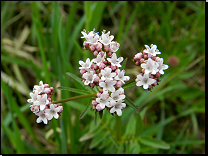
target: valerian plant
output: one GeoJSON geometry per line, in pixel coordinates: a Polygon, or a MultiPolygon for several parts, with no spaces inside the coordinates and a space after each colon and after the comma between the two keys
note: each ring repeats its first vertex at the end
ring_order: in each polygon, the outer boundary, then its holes
{"type": "MultiPolygon", "coordinates": [[[[136,54],[133,59],[136,65],[141,67],[140,75],[139,73],[135,79],[131,79],[131,81],[129,76],[125,76],[125,61],[121,66],[121,64],[124,59],[123,57],[117,57],[116,53],[119,48],[120,44],[113,40],[115,36],[110,35],[110,31],[103,30],[101,36],[99,36],[95,29],[87,33],[86,30],[81,31],[82,35],[81,39],[82,38],[86,39],[83,43],[84,48],[83,49],[91,51],[95,57],[91,61],[89,57],[85,61],[79,60],[80,67],[79,67],[82,79],[75,75],[71,73],[66,73],[70,76],[84,85],[86,90],[85,95],[78,96],[60,100],[58,101],[52,101],[52,96],[54,88],[49,86],[49,84],[44,84],[40,80],[39,85],[35,85],[32,92],[29,93],[31,99],[28,99],[27,102],[31,103],[30,108],[33,113],[38,116],[36,122],[38,123],[42,122],[46,125],[53,117],[57,120],[59,116],[64,110],[60,103],[81,98],[92,97],[92,101],[91,102],[93,110],[95,110],[95,115],[98,111],[101,119],[102,117],[102,113],[104,109],[107,109],[112,115],[117,114],[117,116],[122,116],[122,111],[126,106],[126,104],[130,106],[134,109],[138,111],[138,107],[128,98],[126,96],[122,87],[126,82],[136,81],[136,86],[141,86],[145,89],[151,90],[154,86],[158,85],[159,77],[164,74],[164,70],[168,68],[168,65],[163,64],[163,58],[158,57],[157,55],[162,53],[158,50],[156,45],[151,44],[151,46],[145,45],[145,49],[143,51],[136,54]],[[90,90],[90,94],[88,94],[90,90]]],[[[86,113],[89,109],[89,104],[83,112],[79,119],[83,118],[86,113]]],[[[67,90],[75,92],[79,92],[79,89],[65,87],[67,90]]],[[[63,89],[64,87],[60,87],[57,89],[63,89]]]]}

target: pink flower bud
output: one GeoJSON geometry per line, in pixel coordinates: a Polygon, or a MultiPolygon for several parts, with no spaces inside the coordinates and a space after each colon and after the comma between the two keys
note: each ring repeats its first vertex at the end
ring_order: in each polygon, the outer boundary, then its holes
{"type": "Polygon", "coordinates": [[[146,55],[144,55],[144,59],[148,59],[149,57],[146,55]]]}
{"type": "Polygon", "coordinates": [[[103,110],[100,106],[100,105],[99,103],[96,107],[97,110],[99,111],[103,110]]]}
{"type": "Polygon", "coordinates": [[[101,94],[99,91],[97,94],[98,99],[99,97],[100,99],[101,94]]]}
{"type": "Polygon", "coordinates": [[[116,66],[112,66],[111,64],[111,69],[114,70],[118,69],[117,68],[116,66]]]}
{"type": "Polygon", "coordinates": [[[88,41],[84,41],[83,44],[84,47],[87,48],[89,47],[89,43],[86,42],[88,41]]]}
{"type": "Polygon", "coordinates": [[[94,83],[90,83],[90,86],[93,87],[96,85],[94,83]]]}
{"type": "Polygon", "coordinates": [[[96,49],[97,51],[101,51],[102,49],[102,45],[99,41],[96,45],[96,49]]]}
{"type": "MultiPolygon", "coordinates": [[[[93,82],[97,83],[97,81],[98,83],[100,79],[97,75],[93,82]]],[[[100,74],[100,73],[99,72],[99,74],[100,74]]]]}
{"type": "Polygon", "coordinates": [[[44,84],[44,88],[50,88],[49,84],[44,84]]]}
{"type": "Polygon", "coordinates": [[[50,90],[53,91],[55,89],[52,87],[50,87],[50,90]]]}
{"type": "Polygon", "coordinates": [[[134,60],[139,61],[142,57],[142,53],[140,52],[141,53],[137,53],[134,58],[134,60]]]}
{"type": "Polygon", "coordinates": [[[140,63],[144,63],[145,59],[141,58],[140,61],[140,63]]]}
{"type": "Polygon", "coordinates": [[[96,106],[98,103],[97,104],[96,100],[92,100],[92,105],[96,106]]]}
{"type": "Polygon", "coordinates": [[[123,83],[120,79],[119,81],[117,81],[116,85],[119,89],[123,84],[123,83]]]}
{"type": "Polygon", "coordinates": [[[101,89],[98,91],[102,94],[103,93],[103,89],[101,89]]]}
{"type": "Polygon", "coordinates": [[[93,106],[94,111],[96,108],[96,106],[93,106]]]}
{"type": "Polygon", "coordinates": [[[99,54],[101,58],[102,57],[106,55],[105,54],[102,50],[99,54]]]}
{"type": "Polygon", "coordinates": [[[109,46],[104,46],[104,50],[105,52],[109,52],[110,48],[109,46]]]}
{"type": "Polygon", "coordinates": [[[89,50],[90,48],[90,51],[94,52],[95,50],[95,46],[94,45],[90,45],[89,50]]]}
{"type": "Polygon", "coordinates": [[[44,91],[47,95],[48,94],[51,92],[50,88],[45,88],[44,91]]]}
{"type": "Polygon", "coordinates": [[[102,77],[102,74],[100,72],[98,76],[101,77],[102,77]]]}
{"type": "Polygon", "coordinates": [[[99,66],[98,68],[98,65],[94,65],[94,69],[97,70],[98,70],[99,66]]]}
{"type": "Polygon", "coordinates": [[[99,68],[100,70],[105,68],[106,66],[102,61],[99,66],[99,68]]]}
{"type": "Polygon", "coordinates": [[[85,69],[81,69],[80,72],[82,75],[87,71],[85,69]]]}
{"type": "Polygon", "coordinates": [[[111,56],[112,54],[112,52],[108,52],[108,55],[111,56]]]}
{"type": "Polygon", "coordinates": [[[94,51],[93,53],[96,57],[98,55],[98,51],[94,51]]]}
{"type": "Polygon", "coordinates": [[[157,77],[160,77],[161,74],[158,72],[154,75],[157,77]]]}
{"type": "Polygon", "coordinates": [[[138,60],[135,64],[138,66],[140,65],[140,62],[138,60]]]}
{"type": "Polygon", "coordinates": [[[142,73],[145,73],[145,69],[142,69],[142,73]]]}
{"type": "Polygon", "coordinates": [[[155,61],[157,62],[160,61],[160,57],[155,57],[155,61]]]}
{"type": "Polygon", "coordinates": [[[58,106],[58,108],[60,108],[59,112],[57,113],[62,113],[63,109],[63,106],[58,106]]]}

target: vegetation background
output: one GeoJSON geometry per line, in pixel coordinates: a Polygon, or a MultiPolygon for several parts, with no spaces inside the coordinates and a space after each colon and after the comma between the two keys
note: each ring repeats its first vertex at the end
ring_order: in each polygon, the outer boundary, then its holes
{"type": "MultiPolygon", "coordinates": [[[[121,1],[70,1],[66,2],[30,1],[1,1],[1,154],[20,153],[32,154],[75,153],[79,154],[86,153],[90,154],[107,153],[123,153],[190,154],[200,154],[205,153],[205,1],[186,1],[182,2],[176,1],[171,2],[167,1],[150,2],[136,1],[131,2],[121,1]],[[52,119],[47,125],[35,123],[37,116],[30,111],[27,100],[34,85],[38,84],[40,80],[46,81],[55,88],[62,86],[80,89],[85,89],[77,81],[67,76],[66,72],[70,72],[81,78],[78,61],[94,58],[90,51],[83,50],[83,41],[81,31],[85,29],[90,32],[93,28],[100,33],[104,29],[111,32],[115,36],[114,41],[120,42],[120,48],[116,55],[128,58],[126,65],[126,74],[133,78],[138,74],[139,70],[132,61],[133,56],[144,48],[144,44],[156,44],[161,52],[160,57],[164,58],[164,63],[170,66],[161,77],[161,82],[151,92],[135,86],[125,89],[125,93],[140,109],[139,113],[128,106],[123,110],[122,121],[122,128],[119,131],[115,124],[115,117],[105,111],[102,120],[98,119],[96,127],[94,123],[94,112],[91,108],[82,120],[78,119],[91,98],[80,99],[63,103],[64,111],[58,120],[52,119]],[[116,137],[118,131],[121,132],[122,138],[116,137]]],[[[53,100],[57,100],[76,96],[80,94],[63,90],[55,89],[53,100]]]]}

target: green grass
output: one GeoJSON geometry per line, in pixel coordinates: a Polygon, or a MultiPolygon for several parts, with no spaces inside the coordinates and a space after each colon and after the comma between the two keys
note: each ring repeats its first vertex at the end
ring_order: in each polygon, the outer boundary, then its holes
{"type": "Polygon", "coordinates": [[[205,153],[205,2],[176,2],[165,2],[161,1],[157,2],[93,1],[87,1],[83,2],[75,1],[44,2],[40,1],[28,2],[11,2],[1,1],[1,8],[1,138],[1,154],[64,154],[68,153],[79,154],[115,154],[119,153],[130,154],[200,154],[205,153]],[[87,94],[94,94],[96,90],[92,90],[88,87],[84,87],[79,70],[79,60],[93,59],[93,55],[88,50],[83,50],[82,30],[92,31],[93,27],[101,35],[102,30],[110,31],[114,38],[121,45],[117,55],[123,57],[126,74],[133,78],[139,73],[132,60],[135,54],[144,49],[144,45],[156,44],[161,53],[159,57],[164,58],[164,63],[170,66],[161,77],[159,84],[151,92],[135,86],[135,82],[125,85],[125,90],[127,107],[123,109],[121,118],[116,118],[104,109],[102,118],[92,110],[92,106],[88,105],[91,97],[79,99],[62,103],[64,109],[62,114],[58,120],[52,119],[47,125],[36,123],[36,117],[30,110],[27,100],[34,85],[41,80],[48,83],[55,88],[53,97],[54,101],[87,94]],[[167,61],[171,56],[175,56],[181,61],[175,68],[167,61]]]}

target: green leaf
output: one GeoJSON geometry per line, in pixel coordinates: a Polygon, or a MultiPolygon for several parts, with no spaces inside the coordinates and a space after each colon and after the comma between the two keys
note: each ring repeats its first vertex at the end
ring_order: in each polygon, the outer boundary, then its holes
{"type": "Polygon", "coordinates": [[[170,145],[165,142],[161,140],[155,139],[151,137],[147,136],[143,136],[145,137],[141,137],[139,140],[140,142],[141,143],[145,145],[150,146],[154,148],[165,149],[167,150],[170,149],[170,145]]]}
{"type": "Polygon", "coordinates": [[[124,86],[123,85],[123,89],[129,88],[135,86],[136,86],[136,82],[133,82],[128,84],[124,86]]]}
{"type": "Polygon", "coordinates": [[[61,87],[59,87],[56,89],[64,90],[76,93],[85,95],[90,93],[88,92],[87,92],[84,90],[74,88],[59,86],[61,87]]]}
{"type": "Polygon", "coordinates": [[[89,102],[86,106],[84,110],[81,114],[79,118],[80,119],[82,119],[87,113],[89,111],[91,102],[89,102]]]}
{"type": "Polygon", "coordinates": [[[65,73],[79,83],[86,89],[92,93],[94,93],[92,89],[88,86],[85,86],[83,82],[82,83],[82,79],[71,73],[67,72],[65,73]]]}
{"type": "Polygon", "coordinates": [[[120,69],[121,72],[124,68],[125,69],[126,64],[127,60],[127,58],[126,58],[123,63],[121,68],[120,69]]]}
{"type": "Polygon", "coordinates": [[[103,110],[99,111],[100,120],[101,119],[102,119],[103,114],[103,110]]]}
{"type": "Polygon", "coordinates": [[[105,140],[106,136],[110,133],[109,132],[100,133],[103,135],[100,135],[100,134],[96,137],[94,137],[89,147],[91,149],[95,147],[104,140],[105,140]]]}
{"type": "Polygon", "coordinates": [[[132,142],[131,140],[129,147],[130,145],[130,153],[128,154],[139,154],[140,152],[140,146],[137,140],[133,140],[132,142]]]}
{"type": "Polygon", "coordinates": [[[136,106],[127,96],[125,99],[125,103],[134,109],[134,110],[139,111],[138,106],[136,106]]]}
{"type": "Polygon", "coordinates": [[[97,112],[96,110],[95,114],[94,123],[96,127],[97,125],[97,115],[98,117],[97,112]]]}

